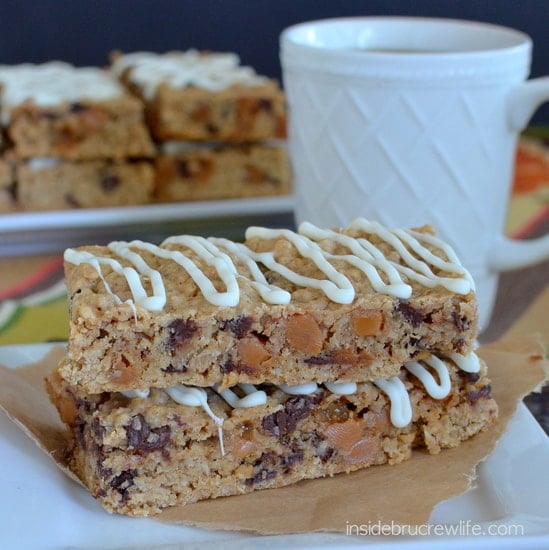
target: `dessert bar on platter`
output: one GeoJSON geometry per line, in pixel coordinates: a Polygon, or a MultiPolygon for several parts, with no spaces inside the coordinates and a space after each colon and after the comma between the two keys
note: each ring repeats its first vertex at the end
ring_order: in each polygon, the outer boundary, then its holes
{"type": "Polygon", "coordinates": [[[27,64],[0,67],[1,107],[1,122],[13,147],[9,154],[16,159],[25,159],[45,157],[57,157],[74,160],[88,160],[102,158],[139,158],[153,156],[154,146],[144,123],[143,107],[140,101],[127,92],[114,76],[104,70],[93,67],[77,67],[61,62],[52,62],[39,65],[27,64]]]}
{"type": "Polygon", "coordinates": [[[159,142],[174,140],[197,141],[250,142],[286,137],[286,118],[284,93],[276,81],[259,75],[251,67],[241,66],[239,57],[233,53],[202,52],[193,50],[183,52],[177,51],[160,54],[150,52],[114,53],[110,69],[144,102],[147,121],[152,135],[159,142]]]}

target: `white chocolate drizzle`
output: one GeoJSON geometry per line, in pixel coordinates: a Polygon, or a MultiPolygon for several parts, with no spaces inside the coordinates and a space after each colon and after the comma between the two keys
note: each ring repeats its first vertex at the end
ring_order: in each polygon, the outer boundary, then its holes
{"type": "Polygon", "coordinates": [[[160,311],[165,307],[167,299],[164,281],[161,273],[149,267],[140,254],[146,252],[177,264],[187,272],[208,302],[221,307],[235,307],[240,301],[239,280],[247,280],[264,301],[271,304],[288,304],[293,296],[288,291],[268,283],[260,267],[262,265],[297,286],[317,289],[335,303],[351,304],[355,297],[355,290],[351,282],[338,267],[341,262],[350,264],[364,273],[375,291],[400,298],[409,298],[413,292],[409,280],[427,287],[441,286],[459,294],[466,294],[474,288],[469,274],[461,265],[450,247],[435,237],[417,232],[385,228],[379,224],[358,218],[349,227],[376,236],[390,246],[400,258],[400,263],[387,258],[382,251],[364,236],[356,238],[334,231],[324,230],[308,223],[301,224],[298,233],[285,229],[247,228],[246,237],[267,240],[283,238],[290,242],[301,256],[311,261],[326,278],[316,278],[302,275],[277,260],[273,252],[257,252],[242,244],[224,239],[182,235],[168,238],[159,246],[139,241],[110,243],[108,250],[134,267],[124,267],[117,259],[72,249],[65,250],[65,260],[73,264],[88,263],[96,269],[108,293],[112,295],[117,303],[122,303],[121,299],[112,292],[101,271],[101,265],[108,265],[117,273],[125,277],[133,298],[124,303],[134,303],[150,311],[160,311]],[[189,255],[186,248],[208,266],[213,266],[225,290],[217,290],[213,282],[189,255]],[[334,254],[321,248],[325,238],[348,249],[350,253],[334,254]],[[145,282],[150,283],[153,292],[149,295],[145,289],[145,282]],[[441,252],[434,254],[424,243],[441,252]],[[438,275],[434,270],[454,276],[438,275]]]}
{"type": "MultiPolygon", "coordinates": [[[[394,287],[387,285],[369,277],[372,284],[377,291],[403,298],[411,296],[411,287],[408,291],[400,286],[405,284],[399,275],[389,268],[393,267],[398,272],[405,274],[409,279],[414,280],[429,288],[439,285],[458,294],[467,294],[472,288],[472,280],[467,271],[463,268],[451,247],[434,236],[403,229],[389,229],[376,222],[369,221],[363,218],[358,218],[350,224],[349,229],[362,231],[369,234],[375,235],[393,248],[400,256],[403,264],[388,261],[381,252],[370,242],[362,238],[355,239],[356,243],[372,254],[373,258],[366,258],[370,265],[378,265],[386,274],[394,287]],[[428,265],[429,264],[443,272],[460,275],[461,278],[437,276],[428,265]],[[434,254],[421,243],[427,243],[439,250],[447,259],[434,254]],[[409,250],[413,251],[420,259],[414,256],[409,250]]],[[[357,246],[344,236],[334,231],[321,229],[305,221],[298,230],[307,235],[312,239],[317,240],[328,238],[336,240],[345,246],[352,247],[353,252],[357,255],[357,246]]],[[[364,257],[362,253],[359,257],[364,257]]]]}
{"type": "Polygon", "coordinates": [[[131,248],[146,251],[160,258],[171,260],[184,269],[198,286],[206,300],[214,305],[221,306],[234,306],[238,304],[239,298],[239,288],[235,278],[236,270],[230,258],[224,254],[202,237],[181,236],[168,239],[165,244],[176,243],[192,250],[196,253],[209,265],[213,265],[218,275],[226,286],[226,292],[218,292],[212,282],[194,262],[180,251],[168,249],[140,241],[133,241],[129,243],[120,242],[110,243],[109,248],[123,258],[132,262],[140,273],[150,278],[153,285],[153,296],[156,300],[150,309],[156,311],[163,309],[166,299],[165,290],[160,273],[149,268],[140,255],[130,250],[131,248]]]}
{"type": "Polygon", "coordinates": [[[265,256],[254,252],[242,244],[233,242],[227,239],[217,238],[210,238],[209,240],[216,245],[229,251],[239,260],[244,263],[250,273],[252,278],[250,282],[253,287],[265,302],[273,304],[288,304],[291,300],[291,294],[288,292],[274,285],[269,284],[259,267],[258,264],[265,256]]]}
{"type": "Polygon", "coordinates": [[[254,86],[264,85],[267,79],[256,74],[253,68],[240,65],[240,58],[235,53],[201,53],[196,50],[190,50],[183,52],[171,52],[160,54],[149,52],[135,52],[123,55],[116,59],[112,66],[112,71],[120,77],[125,71],[130,70],[128,77],[132,83],[140,88],[145,98],[152,99],[159,85],[164,84],[176,89],[188,87],[196,87],[215,92],[225,89],[233,85],[254,86]]]}
{"type": "Polygon", "coordinates": [[[292,385],[283,385],[285,384],[278,385],[279,389],[286,393],[290,395],[308,395],[314,393],[318,388],[317,383],[313,382],[300,384],[292,385]]]}
{"type": "MultiPolygon", "coordinates": [[[[128,244],[123,242],[112,242],[107,246],[120,257],[132,263],[138,269],[126,268],[124,272],[133,297],[133,301],[146,309],[153,311],[161,311],[165,305],[166,299],[165,288],[163,283],[161,274],[157,271],[149,267],[140,255],[130,250],[132,243],[128,244]],[[152,287],[152,296],[148,295],[141,281],[140,275],[151,283],[152,287]]],[[[134,242],[135,247],[139,247],[138,242],[134,242]]]]}
{"type": "Polygon", "coordinates": [[[42,64],[36,64],[4,65],[0,66],[0,85],[2,89],[2,123],[7,124],[10,118],[9,110],[28,100],[39,106],[48,107],[60,105],[66,102],[72,103],[84,100],[103,101],[119,97],[124,94],[123,88],[116,78],[104,70],[93,67],[76,67],[63,62],[54,61],[42,64]]]}
{"type": "Polygon", "coordinates": [[[256,227],[249,227],[246,232],[246,238],[258,238],[264,240],[270,239],[285,238],[293,244],[302,256],[309,259],[326,275],[327,279],[317,279],[301,275],[276,261],[272,252],[255,254],[259,261],[267,267],[283,276],[288,280],[299,286],[315,288],[321,290],[330,299],[336,303],[350,304],[355,296],[355,290],[348,278],[334,267],[326,258],[326,254],[316,243],[302,235],[286,229],[271,229],[256,227]]]}
{"type": "Polygon", "coordinates": [[[390,401],[390,419],[392,424],[398,428],[402,428],[408,425],[412,419],[412,409],[408,393],[404,384],[397,375],[388,379],[374,381],[374,384],[386,394],[390,401]]]}
{"type": "Polygon", "coordinates": [[[444,362],[432,355],[429,359],[424,360],[425,363],[436,371],[439,381],[437,382],[431,373],[424,366],[417,362],[412,361],[405,364],[406,369],[420,380],[428,394],[435,399],[442,399],[448,396],[451,390],[451,382],[448,370],[444,362]]]}
{"type": "Polygon", "coordinates": [[[150,393],[149,389],[142,390],[136,389],[132,389],[134,390],[127,390],[119,392],[121,393],[125,396],[131,399],[136,398],[146,398],[148,397],[150,393]]]}
{"type": "Polygon", "coordinates": [[[351,395],[357,392],[357,386],[356,382],[325,382],[324,386],[331,392],[338,395],[351,395]]]}
{"type": "Polygon", "coordinates": [[[467,355],[462,355],[454,352],[447,356],[462,370],[469,373],[478,373],[480,370],[480,362],[478,357],[475,353],[471,353],[467,355]]]}
{"type": "Polygon", "coordinates": [[[267,400],[267,394],[262,390],[257,390],[252,384],[239,384],[238,387],[245,393],[244,397],[238,397],[232,389],[219,390],[219,386],[214,386],[213,388],[232,408],[248,408],[266,404],[267,400]]]}

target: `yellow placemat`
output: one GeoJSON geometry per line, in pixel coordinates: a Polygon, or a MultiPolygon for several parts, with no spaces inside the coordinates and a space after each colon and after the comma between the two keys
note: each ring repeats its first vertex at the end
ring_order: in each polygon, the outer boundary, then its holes
{"type": "Polygon", "coordinates": [[[0,263],[0,345],[65,340],[68,334],[68,316],[66,294],[63,276],[62,258],[58,256],[28,257],[26,258],[3,258],[0,263]]]}

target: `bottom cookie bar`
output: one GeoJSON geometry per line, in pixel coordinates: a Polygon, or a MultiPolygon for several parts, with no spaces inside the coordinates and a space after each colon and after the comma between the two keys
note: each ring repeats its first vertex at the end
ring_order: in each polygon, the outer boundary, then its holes
{"type": "Polygon", "coordinates": [[[99,161],[70,162],[53,159],[36,159],[17,166],[16,173],[18,202],[23,210],[51,210],[80,208],[113,207],[151,203],[153,190],[153,170],[151,164],[145,161],[133,162],[99,161]]]}
{"type": "Polygon", "coordinates": [[[161,202],[205,200],[285,195],[290,193],[290,176],[285,148],[278,146],[257,145],[237,146],[218,146],[186,148],[178,148],[174,142],[169,152],[165,152],[157,157],[155,164],[155,189],[156,199],[161,202]]]}
{"type": "Polygon", "coordinates": [[[480,372],[465,372],[451,361],[433,358],[425,362],[405,364],[398,377],[377,382],[293,386],[243,385],[218,394],[215,390],[184,386],[136,394],[110,393],[84,396],[76,394],[55,372],[47,381],[48,391],[62,418],[71,428],[74,436],[68,459],[70,467],[107,511],[136,516],[154,514],[169,506],[186,504],[203,499],[247,493],[255,490],[280,487],[306,479],[318,478],[381,464],[396,464],[411,457],[412,448],[423,448],[434,454],[451,447],[483,430],[496,420],[497,405],[490,395],[490,385],[484,364],[480,364],[480,372]]]}

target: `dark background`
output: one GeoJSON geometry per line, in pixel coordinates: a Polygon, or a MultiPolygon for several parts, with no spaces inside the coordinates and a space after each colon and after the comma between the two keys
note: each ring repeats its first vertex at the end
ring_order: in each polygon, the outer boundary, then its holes
{"type": "MultiPolygon", "coordinates": [[[[245,64],[252,65],[262,74],[279,78],[278,39],[280,32],[289,25],[308,20],[342,16],[373,15],[406,15],[459,18],[495,23],[513,27],[529,34],[535,42],[531,76],[549,75],[549,0],[253,0],[31,0],[0,0],[0,63],[41,62],[58,59],[81,65],[104,65],[111,50],[119,49],[127,52],[141,50],[163,52],[168,50],[193,48],[237,52],[245,64]]],[[[549,124],[549,106],[538,111],[535,121],[549,124]]]]}

